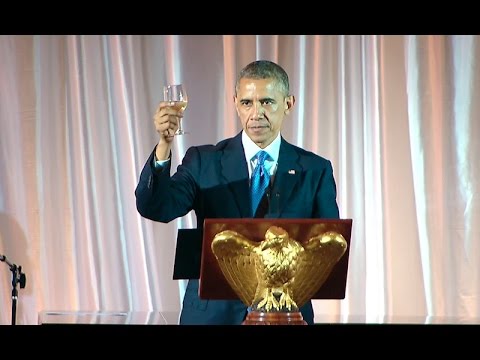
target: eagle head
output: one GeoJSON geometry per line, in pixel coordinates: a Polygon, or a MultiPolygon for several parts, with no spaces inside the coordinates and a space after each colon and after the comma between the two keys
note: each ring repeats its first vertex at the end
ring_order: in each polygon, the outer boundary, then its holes
{"type": "Polygon", "coordinates": [[[288,233],[282,228],[275,226],[271,226],[267,231],[265,235],[265,240],[261,242],[261,247],[260,247],[262,251],[267,249],[274,248],[283,248],[284,244],[289,238],[288,233]]]}

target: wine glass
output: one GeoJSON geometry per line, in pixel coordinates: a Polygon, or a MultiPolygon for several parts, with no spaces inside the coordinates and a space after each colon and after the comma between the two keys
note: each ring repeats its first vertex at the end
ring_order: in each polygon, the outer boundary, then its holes
{"type": "MultiPolygon", "coordinates": [[[[172,85],[168,85],[164,86],[164,100],[170,103],[174,103],[171,106],[179,110],[183,110],[187,107],[188,101],[187,93],[183,84],[174,84],[172,85]]],[[[177,132],[176,130],[175,135],[181,135],[187,133],[182,129],[181,122],[182,118],[179,118],[178,127],[177,132]]]]}

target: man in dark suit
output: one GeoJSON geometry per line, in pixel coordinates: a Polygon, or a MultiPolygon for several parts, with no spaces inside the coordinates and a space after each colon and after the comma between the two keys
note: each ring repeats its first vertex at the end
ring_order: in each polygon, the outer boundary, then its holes
{"type": "MultiPolygon", "coordinates": [[[[170,177],[171,142],[184,111],[161,101],[154,117],[155,128],[160,135],[160,140],[144,166],[136,190],[137,208],[142,217],[165,223],[185,215],[193,209],[197,218],[197,227],[202,227],[205,218],[240,218],[259,217],[282,218],[340,218],[336,198],[336,188],[331,161],[287,142],[280,134],[283,120],[289,113],[295,102],[294,96],[290,94],[288,75],[279,65],[269,61],[261,60],[250,63],[241,70],[237,79],[234,101],[243,129],[240,133],[215,145],[194,146],[188,149],[176,172],[170,177]],[[264,168],[269,176],[269,185],[259,205],[253,209],[250,193],[250,179],[258,161],[256,155],[261,149],[268,153],[264,168]]],[[[198,298],[198,280],[189,280],[183,302],[180,324],[242,324],[248,309],[240,300],[203,300],[198,298]]],[[[313,324],[314,318],[312,305],[310,300],[300,308],[304,319],[309,324],[313,324]]]]}

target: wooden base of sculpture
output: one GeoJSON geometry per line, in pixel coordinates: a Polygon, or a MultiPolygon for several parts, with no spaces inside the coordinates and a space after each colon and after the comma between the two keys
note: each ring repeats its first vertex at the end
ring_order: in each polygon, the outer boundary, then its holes
{"type": "Polygon", "coordinates": [[[242,325],[307,325],[306,321],[304,321],[301,312],[272,312],[268,313],[266,312],[252,311],[247,314],[247,316],[242,325]]]}

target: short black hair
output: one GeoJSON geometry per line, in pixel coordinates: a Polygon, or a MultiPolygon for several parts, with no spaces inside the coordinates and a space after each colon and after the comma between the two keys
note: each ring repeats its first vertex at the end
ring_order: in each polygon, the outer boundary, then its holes
{"type": "Polygon", "coordinates": [[[258,60],[248,64],[239,72],[236,83],[235,90],[235,95],[239,88],[239,84],[241,79],[245,78],[250,79],[275,79],[278,85],[285,96],[289,96],[289,80],[288,75],[284,69],[279,65],[271,61],[265,60],[258,60]]]}

